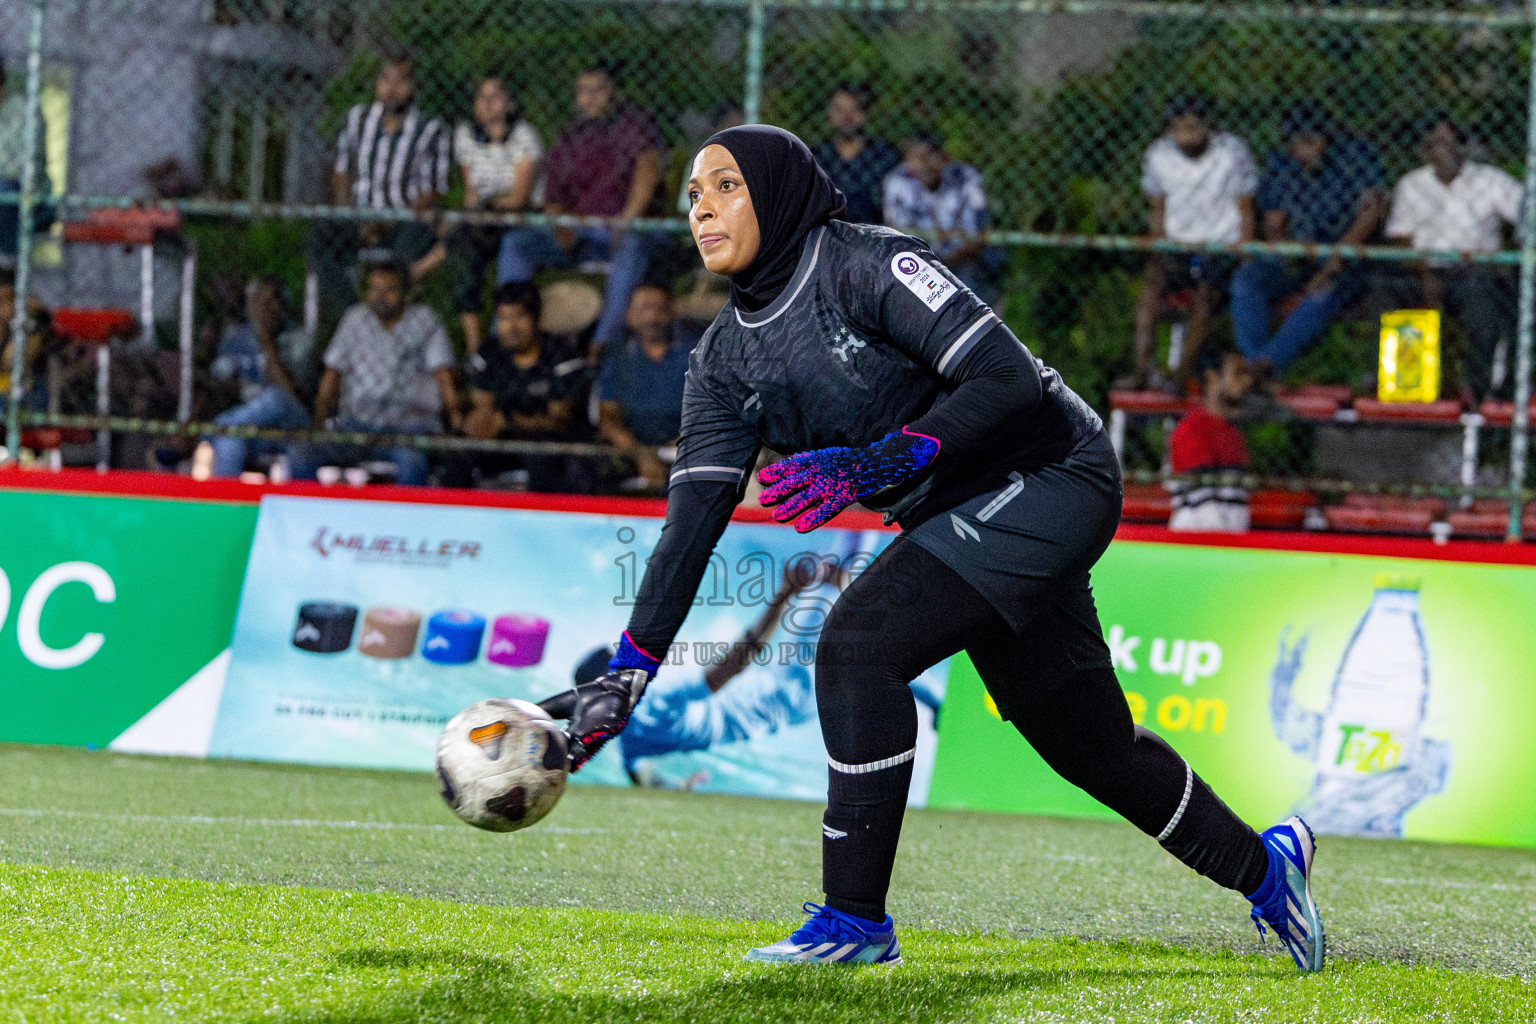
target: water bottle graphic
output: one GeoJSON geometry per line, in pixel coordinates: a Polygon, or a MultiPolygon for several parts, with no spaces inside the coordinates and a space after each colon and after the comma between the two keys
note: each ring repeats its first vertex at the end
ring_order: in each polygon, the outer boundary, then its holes
{"type": "Polygon", "coordinates": [[[1378,576],[1372,601],[1345,648],[1332,684],[1327,710],[1320,714],[1293,704],[1290,690],[1308,640],[1305,636],[1288,650],[1282,635],[1280,656],[1271,677],[1271,712],[1276,735],[1316,766],[1311,790],[1297,809],[1317,831],[1343,835],[1401,836],[1404,814],[1427,796],[1443,790],[1449,769],[1450,745],[1423,736],[1430,689],[1430,654],[1419,606],[1419,582],[1417,578],[1385,573],[1378,576]]]}

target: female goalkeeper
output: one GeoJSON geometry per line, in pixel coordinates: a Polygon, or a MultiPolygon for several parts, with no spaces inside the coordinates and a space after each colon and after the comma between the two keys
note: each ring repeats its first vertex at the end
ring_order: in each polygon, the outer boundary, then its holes
{"type": "Polygon", "coordinates": [[[942,659],[967,651],[1001,713],[1058,773],[1132,822],[1190,868],[1250,898],[1261,935],[1268,923],[1304,971],[1323,967],[1325,935],[1308,885],[1314,840],[1298,817],[1258,835],[1232,812],[1163,740],[1133,723],[1104,642],[1090,587],[1090,571],[1116,531],[1122,498],[1117,460],[1098,417],[914,237],[841,219],[845,202],[800,140],[782,129],[749,125],[717,133],[697,153],[688,186],[691,229],[706,267],[730,278],[731,300],[695,348],[685,389],[682,438],[669,485],[667,519],[609,674],[545,703],[558,717],[569,717],[573,771],[621,731],[691,606],[713,548],[739,502],[760,446],[792,455],[759,471],[762,503],[802,533],[817,528],[855,501],[881,511],[904,530],[843,593],[826,620],[817,648],[815,690],[829,764],[828,804],[823,823],[823,906],[806,903],[810,918],[787,939],[747,954],[754,960],[897,964],[901,955],[886,901],[912,770],[918,720],[908,682],[942,659]]]}

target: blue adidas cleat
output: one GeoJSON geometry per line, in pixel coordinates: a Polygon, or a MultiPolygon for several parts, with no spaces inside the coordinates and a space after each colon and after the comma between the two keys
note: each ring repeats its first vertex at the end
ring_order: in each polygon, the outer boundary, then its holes
{"type": "Polygon", "coordinates": [[[750,950],[744,958],[749,961],[900,965],[902,960],[892,918],[887,914],[883,923],[877,925],[829,907],[807,902],[802,907],[810,917],[786,939],[771,945],[750,950]]]}
{"type": "Polygon", "coordinates": [[[1263,884],[1250,898],[1253,904],[1251,916],[1262,939],[1266,923],[1291,955],[1300,970],[1310,972],[1322,971],[1326,958],[1324,928],[1310,888],[1310,874],[1315,848],[1312,831],[1300,817],[1294,816],[1260,834],[1270,859],[1268,873],[1263,884]]]}

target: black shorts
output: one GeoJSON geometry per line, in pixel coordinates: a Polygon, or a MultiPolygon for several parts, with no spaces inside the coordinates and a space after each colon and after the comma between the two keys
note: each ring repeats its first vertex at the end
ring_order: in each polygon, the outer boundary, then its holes
{"type": "MultiPolygon", "coordinates": [[[[1010,676],[1061,680],[1077,670],[1112,667],[1092,595],[1089,571],[1105,551],[1119,523],[1123,495],[1118,460],[1106,435],[1100,430],[1061,462],[1019,466],[1006,484],[931,517],[904,535],[949,566],[989,602],[1018,636],[1030,642],[1010,646],[1010,657],[1030,660],[1030,665],[1016,665],[1010,676]]],[[[1004,716],[1009,717],[1009,694],[992,694],[1004,716]]]]}
{"type": "Polygon", "coordinates": [[[1174,292],[1194,289],[1199,284],[1208,284],[1217,292],[1226,292],[1237,265],[1236,257],[1220,254],[1157,253],[1152,257],[1164,274],[1164,292],[1174,292]]]}

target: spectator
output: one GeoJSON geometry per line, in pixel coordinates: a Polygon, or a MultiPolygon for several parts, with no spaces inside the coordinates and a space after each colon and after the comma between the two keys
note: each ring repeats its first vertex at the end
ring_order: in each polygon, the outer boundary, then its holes
{"type": "Polygon", "coordinates": [[[619,218],[621,225],[611,228],[513,229],[502,238],[497,283],[529,282],[540,267],[569,266],[586,259],[608,259],[609,265],[603,304],[593,339],[599,346],[622,341],[625,310],[634,289],[643,278],[649,264],[650,240],[623,225],[645,213],[655,197],[660,178],[660,135],[650,117],[620,100],[608,70],[596,65],[577,75],[574,88],[577,119],[550,151],[545,198],[546,213],[619,218]]]}
{"type": "MultiPolygon", "coordinates": [[[[472,120],[458,124],[453,136],[453,152],[464,182],[463,208],[467,211],[518,212],[543,206],[543,144],[536,130],[521,115],[509,81],[491,74],[480,79],[476,87],[472,120]]],[[[493,225],[460,224],[451,230],[416,269],[424,275],[446,260],[452,271],[454,299],[464,336],[466,353],[473,365],[482,340],[481,312],[485,272],[496,258],[504,229],[493,225]]]]}
{"type": "MultiPolygon", "coordinates": [[[[0,195],[16,196],[20,194],[25,165],[26,133],[26,95],[8,90],[5,72],[0,67],[0,195]]],[[[33,214],[33,231],[43,231],[52,223],[51,186],[47,172],[44,141],[48,132],[40,109],[36,124],[34,174],[34,189],[40,201],[33,214]]],[[[17,255],[19,239],[19,207],[13,202],[0,202],[0,257],[9,257],[12,262],[17,255]]]]}
{"type": "MultiPolygon", "coordinates": [[[[494,311],[494,344],[484,347],[482,368],[477,371],[472,381],[471,408],[463,423],[466,436],[486,440],[500,438],[546,441],[572,441],[577,393],[588,362],[556,345],[537,328],[543,304],[538,289],[530,283],[509,283],[497,289],[494,311]]],[[[481,469],[526,470],[530,490],[587,490],[579,465],[563,456],[482,457],[481,469]]]]}
{"type": "MultiPolygon", "coordinates": [[[[244,321],[230,326],[221,339],[210,372],[215,379],[237,379],[240,390],[240,403],[214,418],[218,425],[302,429],[308,426],[311,418],[303,397],[312,393],[315,383],[314,337],[293,321],[284,303],[282,284],[275,276],[254,279],[246,288],[246,315],[244,321]]],[[[216,435],[209,438],[213,451],[213,477],[239,477],[251,452],[274,454],[285,448],[283,444],[216,435]]]]}
{"type": "MultiPolygon", "coordinates": [[[[1502,169],[1467,159],[1466,136],[1458,124],[1447,116],[1437,116],[1426,126],[1418,149],[1427,164],[1402,176],[1396,187],[1385,232],[1390,239],[1420,250],[1495,251],[1504,247],[1503,226],[1519,224],[1523,191],[1521,184],[1502,169]]],[[[1428,306],[1447,310],[1461,322],[1469,344],[1463,375],[1462,398],[1470,404],[1489,397],[1494,354],[1501,337],[1513,327],[1514,307],[1507,274],[1497,266],[1462,264],[1438,260],[1421,267],[1423,299],[1428,306]]]]}
{"type": "Polygon", "coordinates": [[[827,117],[833,137],[814,148],[813,155],[846,198],[847,208],[845,219],[853,222],[879,224],[886,223],[882,209],[884,184],[887,176],[901,161],[901,156],[888,141],[867,134],[867,111],[872,99],[871,91],[863,83],[845,82],[837,86],[828,98],[827,117]]]}
{"type": "Polygon", "coordinates": [[[680,433],[683,386],[695,337],[685,335],[675,322],[670,294],[658,285],[646,284],[636,289],[628,307],[626,320],[630,335],[623,349],[608,352],[603,362],[595,392],[599,415],[599,430],[603,439],[630,459],[644,489],[653,490],[664,486],[668,474],[657,449],[674,445],[680,433]]]}
{"type": "MultiPolygon", "coordinates": [[[[1149,238],[1180,242],[1232,244],[1253,241],[1255,225],[1254,195],[1257,189],[1257,170],[1247,143],[1229,133],[1211,130],[1208,100],[1202,95],[1186,94],[1174,97],[1165,113],[1166,132],[1150,145],[1143,160],[1142,189],[1149,202],[1149,238]]],[[[1156,253],[1148,262],[1145,280],[1136,305],[1135,375],[1121,386],[1156,388],[1178,394],[1205,340],[1218,296],[1230,279],[1236,260],[1223,255],[1156,253]],[[1153,365],[1156,324],[1167,292],[1186,290],[1193,292],[1188,328],[1174,379],[1166,376],[1153,365]]]]}
{"type": "MultiPolygon", "coordinates": [[[[1203,406],[1190,410],[1169,436],[1170,467],[1175,475],[1247,470],[1250,460],[1242,434],[1228,421],[1253,383],[1251,368],[1238,353],[1228,352],[1218,369],[1206,369],[1203,406]]],[[[1226,532],[1246,532],[1249,527],[1248,493],[1241,485],[1194,482],[1171,483],[1173,509],[1168,527],[1174,530],[1226,532]]]]}
{"type": "MultiPolygon", "coordinates": [[[[48,314],[35,294],[29,294],[27,305],[27,316],[23,326],[25,339],[22,380],[23,389],[20,407],[26,411],[40,412],[47,410],[48,386],[46,362],[49,348],[50,322],[48,314]]],[[[8,270],[0,271],[0,417],[9,409],[15,353],[12,335],[12,320],[15,310],[16,291],[13,273],[8,270]]]]}
{"type": "MultiPolygon", "coordinates": [[[[366,300],[350,308],[341,320],[326,354],[313,416],[314,428],[372,433],[436,434],[442,430],[441,417],[446,414],[450,429],[457,431],[462,423],[452,370],[455,361],[444,328],[427,306],[405,302],[409,271],[398,262],[383,259],[366,267],[366,300]]],[[[383,455],[395,464],[398,483],[421,486],[427,482],[428,461],[419,449],[404,445],[359,453],[342,448],[321,449],[301,444],[292,450],[292,477],[312,480],[321,458],[359,460],[383,455]]]]}
{"type": "MultiPolygon", "coordinates": [[[[1345,135],[1316,101],[1302,101],[1293,106],[1282,120],[1282,133],[1289,143],[1286,152],[1271,152],[1258,196],[1265,240],[1362,245],[1375,234],[1385,212],[1384,177],[1377,153],[1368,142],[1345,135]]],[[[1289,266],[1278,257],[1262,256],[1245,263],[1235,272],[1231,286],[1231,308],[1237,345],[1261,377],[1283,370],[1362,289],[1363,271],[1358,261],[1346,266],[1336,254],[1316,264],[1289,266]],[[1304,297],[1272,336],[1269,330],[1271,304],[1300,290],[1304,297]]]]}
{"type": "Polygon", "coordinates": [[[961,280],[987,302],[995,302],[999,294],[998,280],[1004,256],[1001,250],[987,246],[980,236],[989,226],[988,199],[980,172],[970,164],[954,161],[945,150],[943,138],[931,133],[917,133],[902,142],[903,161],[885,178],[883,194],[885,223],[891,227],[935,233],[932,249],[961,280]]]}
{"type": "MultiPolygon", "coordinates": [[[[386,56],[375,82],[375,101],[350,108],[339,138],[332,178],[333,201],[337,205],[366,209],[411,211],[421,217],[435,208],[448,190],[450,162],[448,130],[438,118],[426,116],[415,103],[416,85],[412,58],[400,55],[386,56]]],[[[418,264],[435,243],[434,229],[419,221],[390,220],[357,225],[353,221],[319,220],[309,239],[309,256],[319,279],[322,297],[333,311],[350,302],[357,293],[356,260],[360,248],[387,248],[402,264],[418,264]]]]}

